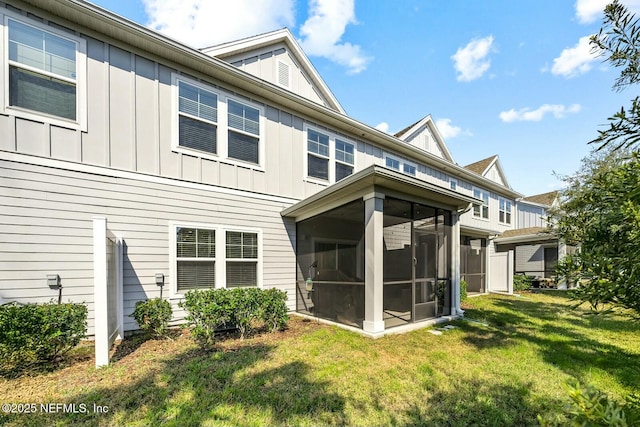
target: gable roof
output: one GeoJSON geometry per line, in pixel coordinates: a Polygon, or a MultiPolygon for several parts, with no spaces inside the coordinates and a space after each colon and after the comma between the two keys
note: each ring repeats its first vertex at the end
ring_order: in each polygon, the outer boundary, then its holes
{"type": "Polygon", "coordinates": [[[475,162],[463,167],[466,169],[479,175],[483,175],[487,171],[489,167],[499,156],[495,155],[488,158],[475,162]]]}
{"type": "Polygon", "coordinates": [[[470,171],[493,181],[507,188],[512,189],[501,166],[498,155],[495,155],[465,166],[464,168],[470,171]],[[498,179],[494,178],[495,175],[490,173],[493,169],[497,175],[498,179]]]}
{"type": "Polygon", "coordinates": [[[554,191],[531,196],[526,197],[522,199],[522,201],[548,206],[552,206],[554,202],[557,198],[559,193],[558,191],[554,191]]]}
{"type": "Polygon", "coordinates": [[[288,28],[283,28],[278,30],[225,43],[201,49],[206,54],[223,60],[226,58],[244,53],[250,52],[280,43],[286,44],[289,52],[300,66],[313,85],[331,108],[345,115],[345,111],[310,61],[288,28]]]}
{"type": "Polygon", "coordinates": [[[403,141],[408,142],[414,137],[418,135],[426,129],[428,128],[442,154],[444,159],[454,164],[453,158],[448,148],[437,127],[430,114],[394,135],[394,136],[403,141]]]}

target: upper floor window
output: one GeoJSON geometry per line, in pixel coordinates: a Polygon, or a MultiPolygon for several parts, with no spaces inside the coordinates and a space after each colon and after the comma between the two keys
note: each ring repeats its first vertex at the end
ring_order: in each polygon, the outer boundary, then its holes
{"type": "Polygon", "coordinates": [[[354,145],[344,141],[337,139],[335,141],[336,176],[336,182],[352,174],[354,170],[354,145]]]}
{"type": "Polygon", "coordinates": [[[477,204],[473,204],[473,216],[485,219],[489,219],[489,196],[488,192],[474,188],[473,193],[474,197],[483,200],[483,205],[477,204]]]}
{"type": "Polygon", "coordinates": [[[315,178],[331,182],[336,182],[354,173],[355,165],[355,144],[336,137],[327,133],[320,132],[312,129],[307,129],[307,176],[311,178],[315,178]]]}
{"type": "Polygon", "coordinates": [[[511,201],[501,198],[499,200],[499,222],[507,224],[511,224],[512,208],[511,201]]]}
{"type": "Polygon", "coordinates": [[[177,111],[178,121],[177,142],[173,146],[178,150],[184,148],[198,151],[202,157],[209,157],[213,156],[217,159],[227,159],[260,166],[262,161],[262,152],[264,148],[261,143],[262,123],[263,112],[259,107],[229,97],[223,91],[217,90],[208,85],[180,77],[174,76],[177,89],[177,111]]]}
{"type": "Polygon", "coordinates": [[[385,160],[385,166],[392,169],[406,173],[404,174],[415,176],[417,171],[417,167],[415,164],[388,154],[385,154],[384,158],[385,160]]]}
{"type": "Polygon", "coordinates": [[[64,126],[70,123],[83,124],[84,106],[83,68],[85,58],[84,54],[86,45],[84,41],[74,36],[38,23],[6,16],[4,21],[7,28],[6,35],[6,75],[8,92],[5,96],[5,108],[14,109],[15,114],[42,121],[42,116],[49,116],[52,122],[64,126]]]}
{"type": "Polygon", "coordinates": [[[451,181],[450,179],[450,189],[455,191],[457,188],[457,181],[452,179],[451,181]]]}

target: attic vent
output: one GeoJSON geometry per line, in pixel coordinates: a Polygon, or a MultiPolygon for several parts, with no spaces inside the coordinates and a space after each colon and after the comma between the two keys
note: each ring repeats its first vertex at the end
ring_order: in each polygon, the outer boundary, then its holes
{"type": "Polygon", "coordinates": [[[277,61],[277,81],[279,85],[289,88],[290,84],[290,66],[282,61],[277,61]]]}

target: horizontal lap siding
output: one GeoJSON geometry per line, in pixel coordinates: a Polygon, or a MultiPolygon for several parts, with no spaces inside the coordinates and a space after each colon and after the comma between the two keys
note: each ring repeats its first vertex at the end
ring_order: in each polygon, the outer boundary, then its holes
{"type": "MultiPolygon", "coordinates": [[[[90,335],[93,327],[93,255],[92,220],[94,216],[106,216],[109,229],[124,240],[123,270],[125,330],[137,329],[137,325],[130,316],[136,301],[160,295],[159,289],[155,284],[155,273],[164,273],[167,280],[162,296],[170,298],[170,274],[169,221],[192,222],[258,228],[262,230],[263,244],[263,283],[265,287],[275,287],[287,291],[290,308],[294,306],[295,258],[293,245],[295,226],[284,221],[280,214],[286,203],[236,195],[187,187],[71,171],[0,160],[0,272],[0,296],[4,299],[25,302],[45,302],[57,297],[57,291],[50,290],[46,284],[46,274],[61,275],[64,300],[87,303],[90,308],[90,335]]],[[[177,300],[172,300],[176,321],[184,317],[177,300]]]]}

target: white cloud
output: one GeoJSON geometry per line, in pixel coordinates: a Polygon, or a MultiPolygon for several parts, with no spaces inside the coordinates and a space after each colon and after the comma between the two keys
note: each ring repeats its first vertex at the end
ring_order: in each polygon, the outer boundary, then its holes
{"type": "MultiPolygon", "coordinates": [[[[611,0],[577,0],[575,4],[576,18],[582,24],[588,24],[592,23],[603,16],[603,12],[607,4],[611,3],[611,0]]],[[[636,13],[640,12],[640,0],[624,0],[620,2],[625,5],[632,13],[636,13]]]]}
{"type": "Polygon", "coordinates": [[[580,38],[578,44],[571,48],[567,48],[562,51],[559,57],[555,58],[551,70],[551,74],[563,76],[566,78],[571,78],[588,72],[592,67],[592,63],[597,60],[596,54],[592,53],[592,48],[589,42],[591,36],[585,36],[580,38]]]}
{"type": "Polygon", "coordinates": [[[389,128],[389,124],[385,122],[382,122],[375,126],[375,129],[379,130],[383,132],[388,133],[389,128]]]}
{"type": "Polygon", "coordinates": [[[170,37],[195,47],[201,48],[258,34],[275,30],[295,24],[294,7],[294,0],[235,0],[231,2],[223,2],[203,0],[143,0],[148,20],[148,26],[170,37]]]}
{"type": "Polygon", "coordinates": [[[490,61],[487,57],[493,51],[492,46],[494,38],[491,35],[484,38],[471,40],[464,48],[459,48],[455,54],[451,57],[454,62],[454,69],[458,72],[457,81],[471,81],[480,78],[490,67],[490,61]]]}
{"type": "Polygon", "coordinates": [[[576,17],[580,23],[585,24],[591,23],[595,21],[602,13],[605,7],[611,0],[577,0],[575,4],[576,17]]]}
{"type": "Polygon", "coordinates": [[[501,112],[499,116],[502,121],[508,123],[518,121],[541,121],[546,114],[551,114],[556,118],[562,118],[568,114],[576,113],[581,110],[581,106],[578,104],[573,104],[567,107],[559,104],[545,104],[535,110],[530,110],[529,108],[525,108],[518,110],[512,109],[508,111],[501,112]]]}
{"type": "Polygon", "coordinates": [[[348,42],[340,43],[341,39],[348,24],[357,24],[354,8],[354,0],[309,0],[309,17],[300,29],[301,38],[300,43],[305,52],[309,55],[324,57],[340,65],[347,67],[349,73],[355,74],[365,70],[372,59],[364,53],[359,45],[354,45],[348,42]]]}
{"type": "Polygon", "coordinates": [[[435,123],[441,136],[446,139],[454,138],[462,133],[462,129],[459,127],[451,125],[451,119],[444,118],[442,119],[438,119],[435,123]]]}

